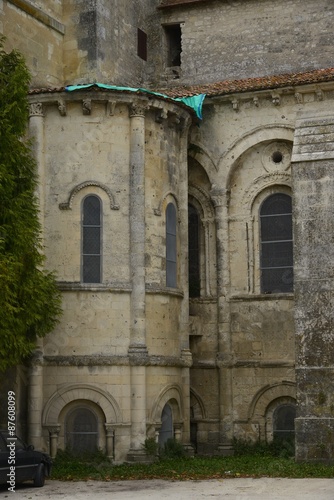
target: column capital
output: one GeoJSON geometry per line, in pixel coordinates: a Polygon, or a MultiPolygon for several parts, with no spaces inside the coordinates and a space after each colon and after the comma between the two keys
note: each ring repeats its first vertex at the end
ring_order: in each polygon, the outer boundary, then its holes
{"type": "Polygon", "coordinates": [[[36,102],[34,103],[30,103],[29,106],[29,117],[36,116],[44,117],[43,108],[43,104],[40,102],[36,102]]]}
{"type": "Polygon", "coordinates": [[[228,198],[229,192],[229,191],[223,188],[213,187],[211,191],[210,190],[210,195],[213,202],[215,208],[222,206],[226,206],[228,198]]]}
{"type": "Polygon", "coordinates": [[[132,102],[129,106],[129,114],[130,118],[137,117],[145,117],[145,114],[148,108],[149,107],[147,102],[143,101],[134,101],[136,102],[132,102]]]}

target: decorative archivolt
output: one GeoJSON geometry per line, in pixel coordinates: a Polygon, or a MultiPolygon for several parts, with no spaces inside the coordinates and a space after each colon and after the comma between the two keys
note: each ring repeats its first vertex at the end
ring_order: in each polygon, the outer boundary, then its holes
{"type": "Polygon", "coordinates": [[[110,208],[113,210],[119,210],[119,206],[115,202],[115,198],[111,190],[107,186],[103,184],[98,181],[89,180],[75,186],[70,193],[69,197],[67,202],[61,203],[59,205],[60,210],[71,210],[74,197],[83,189],[92,186],[97,187],[101,189],[106,192],[110,200],[110,208]]]}
{"type": "Polygon", "coordinates": [[[264,127],[258,127],[252,130],[234,142],[220,158],[218,164],[218,172],[228,172],[226,179],[226,189],[229,189],[235,170],[238,166],[238,160],[242,154],[251,148],[261,143],[269,141],[286,141],[292,143],[294,138],[294,127],[291,125],[281,125],[274,124],[272,125],[267,125],[264,127]]]}
{"type": "Polygon", "coordinates": [[[213,219],[215,215],[211,199],[208,193],[202,188],[196,185],[189,184],[188,192],[189,196],[194,198],[200,205],[202,210],[201,216],[207,219],[213,219]]]}
{"type": "Polygon", "coordinates": [[[155,209],[154,210],[154,214],[157,216],[161,216],[163,211],[164,206],[165,208],[167,198],[168,198],[172,197],[175,202],[178,213],[179,213],[179,204],[178,200],[176,196],[173,192],[169,191],[170,192],[165,193],[161,199],[157,208],[155,209]]]}
{"type": "Polygon", "coordinates": [[[244,192],[242,198],[242,203],[246,210],[250,213],[253,204],[255,199],[260,192],[271,187],[280,185],[284,185],[291,188],[291,175],[287,172],[275,172],[262,175],[253,180],[253,181],[244,192]]]}
{"type": "Polygon", "coordinates": [[[42,416],[42,426],[50,426],[57,425],[59,420],[59,416],[64,407],[71,402],[78,400],[85,400],[94,403],[100,407],[104,413],[106,421],[106,423],[122,423],[122,416],[120,408],[115,399],[107,392],[96,386],[88,384],[72,384],[61,388],[52,395],[47,402],[44,408],[42,416]]]}
{"type": "Polygon", "coordinates": [[[171,404],[173,411],[173,417],[174,421],[179,423],[183,421],[183,404],[182,406],[183,397],[181,388],[177,385],[169,385],[163,389],[157,397],[154,403],[151,411],[150,420],[157,423],[161,421],[161,417],[162,411],[164,407],[167,403],[171,404]]]}
{"type": "Polygon", "coordinates": [[[248,411],[248,419],[251,420],[254,418],[260,418],[265,416],[268,406],[276,399],[280,398],[289,397],[295,399],[296,397],[296,387],[294,382],[287,381],[283,381],[275,384],[267,385],[258,391],[253,398],[248,411]]]}

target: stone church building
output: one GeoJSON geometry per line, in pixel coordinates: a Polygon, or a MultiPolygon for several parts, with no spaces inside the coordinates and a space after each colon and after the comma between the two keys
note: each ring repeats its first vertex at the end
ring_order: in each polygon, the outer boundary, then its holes
{"type": "Polygon", "coordinates": [[[88,450],[100,448],[116,462],[145,459],[144,441],[153,436],[161,445],[172,436],[191,453],[232,454],[233,438],[270,441],[276,436],[296,436],[296,460],[329,460],[334,458],[334,311],[334,45],[333,40],[334,2],[326,0],[0,0],[0,30],[7,38],[5,49],[20,49],[31,71],[29,135],[34,139],[34,154],[38,164],[40,212],[47,269],[55,270],[63,298],[63,314],[56,329],[39,342],[28,373],[27,435],[30,442],[55,456],[57,449],[88,450]]]}

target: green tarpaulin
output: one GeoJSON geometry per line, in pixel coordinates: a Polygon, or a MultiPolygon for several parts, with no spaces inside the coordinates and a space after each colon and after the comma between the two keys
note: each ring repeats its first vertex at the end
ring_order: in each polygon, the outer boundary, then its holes
{"type": "Polygon", "coordinates": [[[202,105],[206,94],[200,94],[188,97],[180,98],[172,98],[164,94],[151,91],[143,88],[139,88],[123,87],[105,84],[97,83],[92,84],[72,85],[66,87],[65,91],[73,91],[88,88],[94,86],[96,86],[104,89],[113,90],[137,92],[143,92],[161,97],[170,99],[179,102],[181,102],[187,106],[191,107],[195,112],[198,118],[202,120],[202,105]]]}

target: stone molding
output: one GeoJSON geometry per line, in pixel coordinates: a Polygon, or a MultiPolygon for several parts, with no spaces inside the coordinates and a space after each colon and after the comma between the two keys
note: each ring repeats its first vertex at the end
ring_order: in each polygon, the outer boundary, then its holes
{"type": "Polygon", "coordinates": [[[74,197],[83,189],[91,186],[99,188],[106,192],[110,200],[110,210],[119,210],[119,205],[115,203],[115,197],[110,188],[101,182],[92,180],[88,180],[75,186],[71,191],[67,202],[59,203],[59,210],[71,210],[74,197]]]}
{"type": "MultiPolygon", "coordinates": [[[[166,203],[166,201],[168,197],[172,197],[175,202],[177,210],[178,215],[179,213],[179,204],[176,194],[171,191],[169,191],[163,195],[156,209],[154,209],[154,214],[157,216],[161,216],[162,214],[163,208],[166,203]]],[[[178,220],[180,222],[179,217],[178,220]]]]}
{"type": "Polygon", "coordinates": [[[123,422],[122,413],[118,404],[114,397],[106,391],[97,386],[90,384],[79,384],[66,384],[58,389],[48,400],[44,408],[42,416],[42,423],[43,427],[48,426],[58,426],[59,414],[66,405],[74,401],[84,399],[89,401],[98,405],[104,413],[107,423],[123,422]]]}
{"type": "Polygon", "coordinates": [[[89,366],[158,366],[179,367],[183,368],[189,366],[190,359],[185,357],[166,356],[143,354],[143,348],[139,351],[131,351],[130,355],[114,355],[108,356],[102,355],[80,355],[64,356],[60,355],[50,356],[44,356],[42,365],[46,366],[78,366],[82,367],[89,366]]]}

